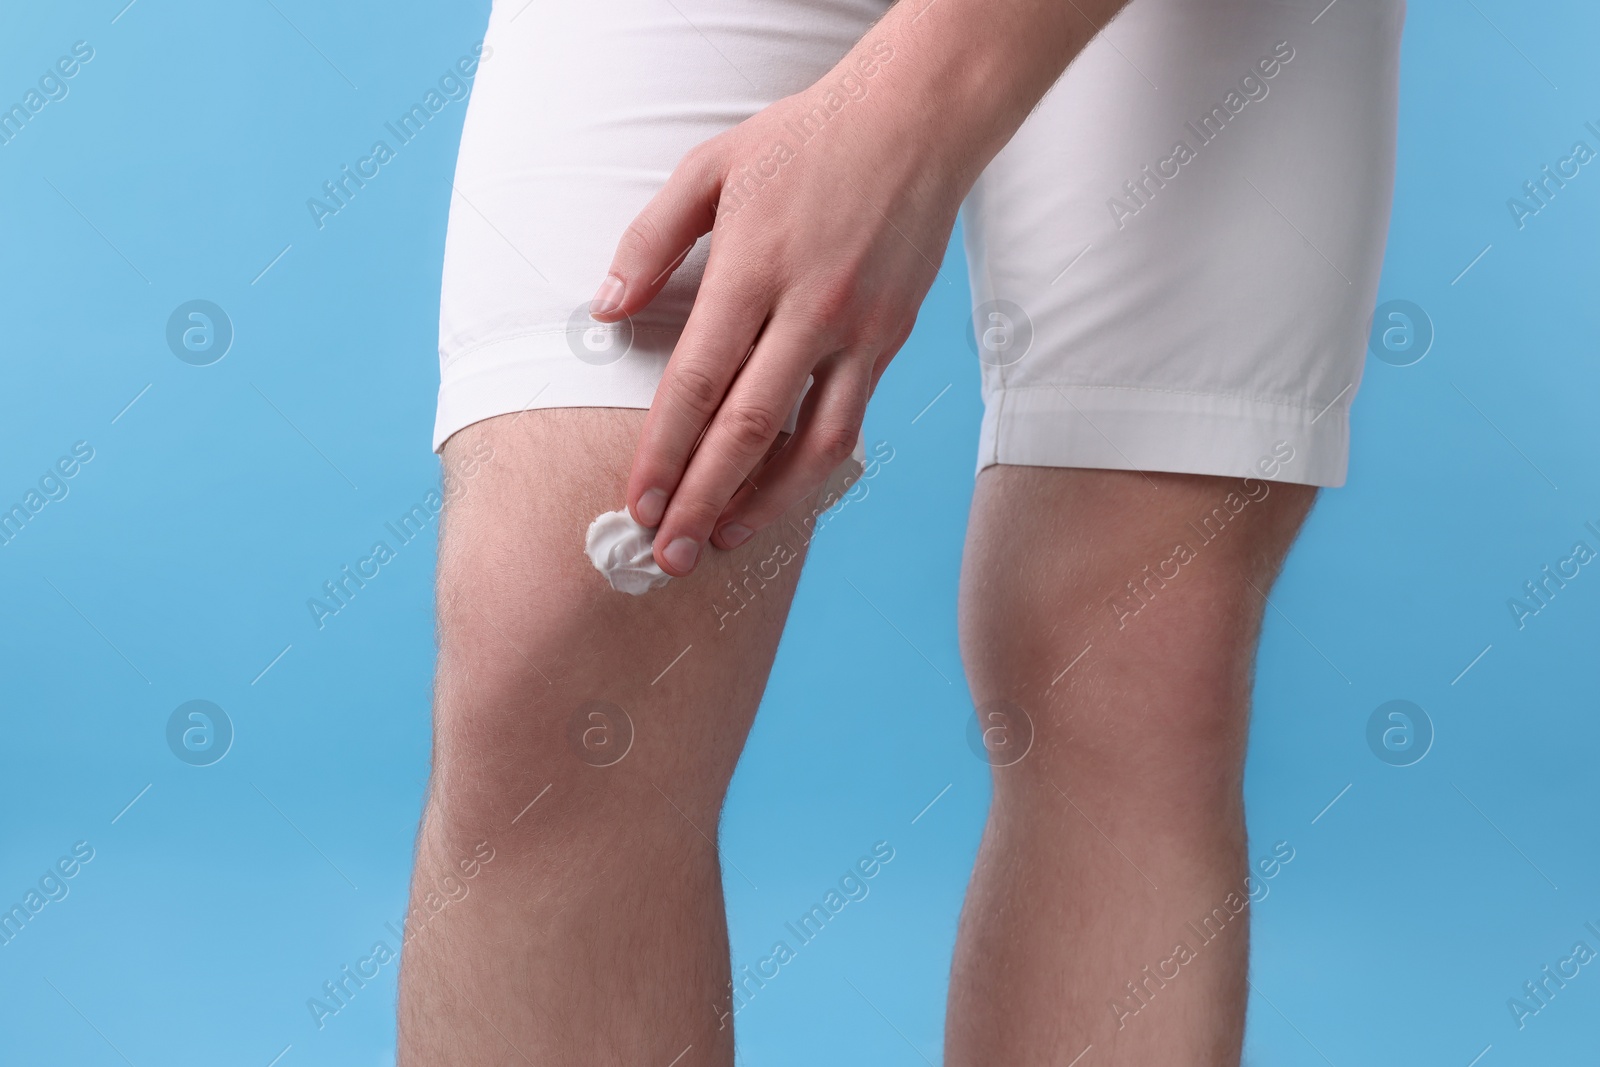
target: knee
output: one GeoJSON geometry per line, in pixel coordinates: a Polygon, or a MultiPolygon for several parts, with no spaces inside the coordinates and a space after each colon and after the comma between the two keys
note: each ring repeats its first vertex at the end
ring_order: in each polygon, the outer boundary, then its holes
{"type": "Polygon", "coordinates": [[[1001,736],[1032,730],[1027,756],[996,770],[999,791],[1053,783],[1176,813],[1236,804],[1243,769],[1253,658],[1267,591],[1312,499],[1309,487],[1277,486],[1246,506],[1223,533],[1204,539],[1193,524],[1214,496],[1224,500],[1228,486],[1220,479],[1156,480],[1154,487],[1121,472],[1023,474],[1041,484],[1054,475],[1066,488],[1027,486],[1026,505],[1032,510],[1054,506],[1073,518],[1066,538],[1052,528],[1053,542],[1031,543],[1025,531],[1019,545],[1009,532],[1042,525],[1018,522],[999,504],[980,525],[963,578],[963,654],[980,716],[1002,724],[1001,736]],[[987,536],[983,523],[1006,518],[1007,541],[987,536]]]}
{"type": "MultiPolygon", "coordinates": [[[[987,651],[967,659],[980,721],[1012,740],[1032,734],[1028,758],[1015,764],[1019,775],[1058,774],[1084,780],[1143,782],[1143,788],[1187,789],[1239,767],[1246,738],[1251,667],[1260,603],[1244,582],[1193,580],[1183,587],[1169,586],[1135,619],[1120,626],[1114,614],[1085,611],[1070,625],[1014,624],[1029,635],[983,642],[987,651]]],[[[1084,589],[1104,590],[1106,583],[1089,580],[1084,589]]]]}
{"type": "Polygon", "coordinates": [[[730,694],[726,703],[655,682],[673,653],[650,644],[646,635],[670,631],[661,606],[596,592],[590,574],[532,576],[487,592],[493,568],[478,558],[457,589],[441,582],[439,609],[440,638],[434,697],[433,766],[428,805],[428,831],[468,845],[488,836],[506,856],[542,863],[559,856],[564,864],[582,855],[637,856],[639,834],[676,841],[684,831],[715,838],[720,808],[748,719],[744,693],[730,694]]]}
{"type": "Polygon", "coordinates": [[[431,823],[470,836],[489,823],[503,829],[519,816],[515,831],[612,842],[629,826],[637,829],[663,817],[712,840],[723,796],[759,698],[798,573],[798,564],[762,581],[730,627],[718,610],[725,585],[774,548],[784,533],[767,530],[736,550],[714,553],[691,575],[638,598],[612,591],[584,554],[583,533],[592,517],[617,505],[644,413],[597,409],[551,409],[524,418],[502,417],[460,431],[445,451],[491,440],[495,459],[447,506],[439,550],[439,647],[434,716],[434,768],[429,807],[431,823]]]}
{"type": "Polygon", "coordinates": [[[645,818],[643,812],[676,804],[703,826],[714,827],[722,796],[718,772],[667,726],[675,718],[669,698],[623,665],[593,651],[594,644],[572,630],[583,627],[580,609],[555,633],[537,637],[509,626],[459,626],[442,639],[435,685],[433,763],[429,802],[430,816],[454,837],[479,837],[492,828],[533,846],[545,841],[604,840],[645,818]]]}

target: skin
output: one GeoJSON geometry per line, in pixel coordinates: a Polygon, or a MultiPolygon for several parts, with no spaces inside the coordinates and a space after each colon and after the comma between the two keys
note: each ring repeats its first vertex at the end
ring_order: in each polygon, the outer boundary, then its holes
{"type": "Polygon", "coordinates": [[[447,499],[437,582],[440,647],[435,690],[433,767],[417,850],[401,975],[399,1063],[407,1067],[542,1063],[627,1064],[725,1065],[733,1063],[732,1026],[728,1020],[729,954],[716,841],[721,802],[762,694],[802,564],[816,503],[808,500],[736,552],[720,553],[693,576],[638,598],[614,592],[582,552],[586,524],[619,497],[646,413],[632,409],[544,409],[486,420],[452,435],[443,455],[447,471],[474,470],[447,499]],[[622,707],[633,723],[633,740],[619,762],[595,766],[604,744],[591,737],[589,760],[573,738],[573,721],[595,699],[622,707]],[[781,543],[794,554],[729,617],[729,582],[774,554],[781,543]],[[460,898],[435,911],[426,901],[483,843],[494,852],[460,898]]]}
{"type": "MultiPolygon", "coordinates": [[[[732,1065],[728,946],[716,830],[724,795],[770,670],[804,557],[807,525],[854,440],[869,393],[909,331],[969,185],[1117,3],[942,0],[893,8],[837,70],[848,70],[877,42],[896,53],[846,122],[832,123],[736,214],[718,207],[728,178],[767,154],[775,129],[806,94],[778,103],[691,153],[622,241],[595,317],[612,321],[644,308],[697,235],[714,233],[699,298],[651,410],[544,409],[485,420],[455,434],[445,448],[447,470],[490,454],[448,503],[441,537],[434,767],[417,849],[413,902],[401,972],[399,1062],[404,1067],[538,1063],[732,1065]],[[620,496],[656,535],[656,560],[678,580],[641,598],[615,594],[583,556],[583,529],[620,496]],[[574,738],[573,721],[596,699],[622,707],[635,726],[626,758],[601,768],[574,738]],[[464,894],[430,914],[428,897],[485,843],[494,851],[464,894]],[[785,562],[728,618],[728,587],[783,549],[785,562]],[[777,432],[809,376],[816,379],[792,440],[777,432]]],[[[944,1062],[952,1067],[1024,1063],[1097,1066],[1232,1067],[1238,1063],[1246,999],[1247,911],[1131,1013],[1113,1007],[1186,930],[1244,883],[1247,859],[1240,788],[1253,654],[1265,595],[1315,494],[1309,487],[1273,484],[1130,620],[1106,605],[1240,484],[1227,478],[992,465],[978,477],[962,573],[961,650],[978,707],[1003,699],[1026,710],[1036,733],[1024,759],[996,769],[994,799],[961,922],[951,978],[944,1062]]]]}
{"type": "Polygon", "coordinates": [[[1172,556],[1174,544],[1198,540],[1190,526],[1242,488],[1239,480],[1171,474],[994,466],[979,476],[964,554],[960,599],[961,648],[970,688],[979,710],[1000,699],[1022,707],[1034,723],[1034,742],[1020,762],[995,768],[992,807],[964,906],[953,964],[946,1023],[946,1067],[1004,1063],[1065,1065],[1092,1045],[1082,1064],[1231,1066],[1239,1063],[1247,995],[1248,909],[1203,947],[1190,929],[1221,905],[1245,907],[1247,863],[1242,785],[1253,658],[1266,595],[1315,495],[1311,486],[1250,482],[1257,496],[1173,580],[1146,588],[1148,598],[1135,614],[1122,615],[1108,603],[1135,604],[1126,587],[1172,556]],[[1180,940],[1197,950],[1168,982],[1158,974],[1180,940]],[[1148,981],[1137,1001],[1126,987],[1148,981]]]}
{"type": "MultiPolygon", "coordinates": [[[[400,976],[400,1067],[565,1063],[730,1067],[729,944],[720,886],[727,875],[714,844],[723,797],[762,694],[803,562],[808,517],[823,501],[809,500],[738,549],[713,554],[694,575],[639,598],[614,593],[581,552],[585,525],[621,493],[646,413],[619,409],[544,409],[486,420],[456,434],[444,449],[447,470],[488,455],[447,503],[439,557],[439,640],[433,771],[421,830],[400,976]],[[571,724],[585,702],[601,699],[626,709],[635,727],[632,745],[619,763],[595,767],[573,744],[571,724]],[[795,553],[728,618],[727,583],[772,558],[781,542],[795,553]],[[465,881],[459,864],[488,846],[494,857],[465,881]],[[427,897],[454,883],[468,888],[435,912],[427,897]]],[[[1241,789],[1251,661],[1263,598],[1315,491],[1281,483],[1253,503],[1124,626],[1105,604],[1240,484],[1227,478],[996,466],[978,476],[961,582],[961,649],[976,703],[1008,699],[1028,709],[1037,735],[1023,760],[995,771],[994,798],[954,950],[944,1063],[957,1067],[1070,1062],[1092,1043],[1092,1062],[1120,1067],[1234,1067],[1244,1021],[1247,913],[1121,1026],[1109,1005],[1246,877],[1241,789]]]]}

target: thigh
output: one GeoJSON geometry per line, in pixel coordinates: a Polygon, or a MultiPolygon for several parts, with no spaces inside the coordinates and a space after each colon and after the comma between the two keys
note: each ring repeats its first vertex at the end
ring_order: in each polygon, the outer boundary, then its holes
{"type": "Polygon", "coordinates": [[[1348,409],[1360,379],[1385,242],[1392,184],[1402,0],[1343,0],[1316,17],[1321,4],[1259,0],[1134,0],[1084,51],[980,178],[965,213],[976,316],[993,343],[981,350],[986,409],[980,462],[1155,470],[1226,476],[1262,475],[1258,460],[1278,449],[1287,457],[1269,477],[1329,487],[1344,482],[1348,409]]]}
{"type": "Polygon", "coordinates": [[[637,597],[613,590],[584,553],[589,521],[618,504],[645,412],[621,409],[569,408],[531,411],[479,421],[453,436],[445,449],[446,499],[438,566],[439,659],[435,707],[435,792],[450,819],[502,825],[549,784],[555,806],[575,815],[599,815],[583,805],[664,803],[656,787],[700,826],[711,826],[759,701],[821,504],[811,500],[735,551],[713,551],[694,574],[637,597]]]}

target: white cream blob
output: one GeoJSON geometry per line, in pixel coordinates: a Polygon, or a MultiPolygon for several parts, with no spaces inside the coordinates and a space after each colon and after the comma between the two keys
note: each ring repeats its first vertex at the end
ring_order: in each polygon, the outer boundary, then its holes
{"type": "MultiPolygon", "coordinates": [[[[666,584],[672,578],[653,560],[654,529],[642,526],[624,508],[600,514],[589,526],[586,538],[586,552],[595,567],[616,590],[633,595],[641,595],[666,584]]],[[[833,473],[824,489],[825,510],[862,474],[865,457],[864,437],[859,435],[852,456],[833,473]]]]}
{"type": "Polygon", "coordinates": [[[655,530],[639,525],[625,508],[600,514],[589,526],[586,539],[586,551],[593,564],[616,590],[634,595],[641,595],[668,582],[672,576],[665,573],[653,559],[652,547],[655,530]]]}

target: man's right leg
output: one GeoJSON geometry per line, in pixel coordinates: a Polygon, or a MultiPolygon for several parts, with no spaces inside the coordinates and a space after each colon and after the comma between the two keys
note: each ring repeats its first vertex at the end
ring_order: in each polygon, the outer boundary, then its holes
{"type": "Polygon", "coordinates": [[[767,678],[800,569],[814,501],[733,552],[713,552],[693,575],[637,598],[612,590],[584,555],[584,533],[592,517],[621,505],[627,468],[646,412],[611,408],[541,409],[475,423],[453,436],[444,451],[447,467],[488,454],[447,505],[439,556],[439,638],[433,773],[419,837],[400,993],[400,1067],[583,1063],[693,1067],[733,1063],[728,950],[717,845],[719,808],[767,678]]]}

